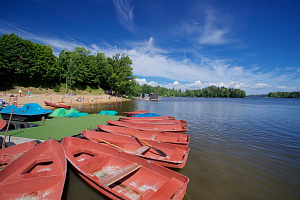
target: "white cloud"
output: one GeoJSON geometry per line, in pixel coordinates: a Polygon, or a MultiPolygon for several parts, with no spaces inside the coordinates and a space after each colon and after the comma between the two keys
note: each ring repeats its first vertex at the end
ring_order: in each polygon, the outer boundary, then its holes
{"type": "Polygon", "coordinates": [[[130,1],[128,0],[113,0],[114,5],[117,13],[118,18],[121,24],[127,29],[132,32],[136,31],[135,30],[135,26],[133,22],[134,15],[133,12],[134,7],[130,5],[130,1]]]}
{"type": "Polygon", "coordinates": [[[222,17],[216,16],[215,15],[215,11],[211,9],[207,9],[205,13],[206,13],[206,21],[201,35],[199,38],[199,42],[200,44],[213,45],[218,45],[225,44],[229,42],[227,37],[226,37],[229,32],[230,32],[229,27],[222,19],[222,17]]]}

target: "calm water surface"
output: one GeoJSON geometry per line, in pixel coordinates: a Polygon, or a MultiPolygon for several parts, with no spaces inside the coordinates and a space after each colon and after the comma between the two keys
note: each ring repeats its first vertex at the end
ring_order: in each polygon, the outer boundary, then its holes
{"type": "MultiPolygon", "coordinates": [[[[95,113],[109,109],[118,111],[120,116],[124,111],[147,110],[159,114],[173,116],[179,119],[188,121],[188,133],[191,138],[189,158],[185,168],[176,171],[190,178],[187,193],[190,199],[296,199],[300,199],[300,99],[279,99],[257,98],[231,99],[211,98],[164,98],[157,102],[141,100],[131,102],[113,103],[82,107],[78,108],[83,112],[95,113]]],[[[64,199],[105,199],[79,179],[70,169],[67,180],[67,189],[64,195],[64,199]]]]}

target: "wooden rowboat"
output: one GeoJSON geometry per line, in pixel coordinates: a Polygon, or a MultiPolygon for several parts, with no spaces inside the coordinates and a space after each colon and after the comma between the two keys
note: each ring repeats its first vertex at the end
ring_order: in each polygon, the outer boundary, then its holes
{"type": "Polygon", "coordinates": [[[111,125],[124,127],[137,129],[142,130],[160,131],[167,132],[173,132],[182,133],[187,131],[188,129],[184,126],[180,124],[175,124],[167,125],[169,124],[164,125],[148,124],[140,124],[124,121],[115,121],[107,120],[106,122],[111,125]]]}
{"type": "Polygon", "coordinates": [[[92,131],[85,130],[83,133],[84,136],[89,139],[96,142],[100,142],[103,140],[108,142],[124,150],[128,153],[138,156],[145,159],[150,160],[155,163],[166,167],[173,168],[183,168],[187,161],[189,151],[189,147],[180,145],[176,145],[164,143],[159,143],[152,141],[147,141],[150,145],[157,149],[161,150],[163,152],[168,156],[164,157],[154,150],[148,146],[146,146],[143,142],[136,138],[120,135],[113,134],[104,132],[92,131]]]}
{"type": "Polygon", "coordinates": [[[159,120],[143,119],[140,119],[136,120],[119,120],[122,121],[134,123],[150,124],[165,125],[180,124],[184,126],[187,126],[187,121],[181,120],[159,120]]]}
{"type": "Polygon", "coordinates": [[[68,110],[72,107],[69,105],[59,103],[55,103],[46,101],[43,102],[46,104],[44,105],[53,107],[58,108],[64,108],[68,110]]]}
{"type": "Polygon", "coordinates": [[[119,119],[120,121],[131,120],[175,120],[175,118],[170,116],[158,116],[154,117],[120,117],[119,119]]]}
{"type": "Polygon", "coordinates": [[[48,140],[27,151],[0,171],[0,199],[61,199],[66,175],[66,160],[65,153],[61,145],[56,140],[48,140]]]}
{"type": "Polygon", "coordinates": [[[0,130],[2,130],[6,125],[6,121],[2,119],[0,119],[0,130]]]}
{"type": "Polygon", "coordinates": [[[152,140],[157,142],[160,141],[162,142],[175,144],[182,145],[188,145],[190,141],[190,138],[188,134],[174,133],[167,132],[151,131],[142,131],[137,129],[133,129],[124,127],[113,126],[107,125],[98,125],[97,127],[101,130],[107,132],[124,135],[131,135],[127,132],[129,131],[133,133],[139,137],[143,139],[152,140]]]}
{"type": "Polygon", "coordinates": [[[123,112],[123,115],[124,113],[127,117],[131,117],[138,114],[149,113],[149,111],[145,111],[139,110],[140,111],[127,112],[123,112]]]}
{"type": "Polygon", "coordinates": [[[98,191],[111,199],[143,199],[160,200],[169,199],[176,200],[183,199],[189,179],[186,177],[178,173],[140,158],[108,146],[87,140],[70,137],[65,137],[62,141],[62,145],[65,150],[67,158],[78,173],[79,176],[98,191]]]}
{"type": "Polygon", "coordinates": [[[14,160],[16,159],[30,149],[32,149],[36,144],[35,140],[30,142],[28,142],[19,144],[9,147],[2,149],[0,149],[0,170],[1,170],[14,160]]]}

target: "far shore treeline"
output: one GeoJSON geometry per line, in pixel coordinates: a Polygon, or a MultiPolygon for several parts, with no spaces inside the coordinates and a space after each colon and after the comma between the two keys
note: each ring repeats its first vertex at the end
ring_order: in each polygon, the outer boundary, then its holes
{"type": "Polygon", "coordinates": [[[117,95],[126,95],[130,97],[139,96],[142,94],[148,94],[157,92],[159,96],[192,97],[221,97],[242,98],[246,97],[245,91],[239,89],[211,86],[206,88],[195,90],[187,90],[183,91],[174,89],[169,89],[158,86],[154,87],[145,84],[141,86],[135,80],[136,77],[133,76],[132,61],[129,57],[123,54],[116,54],[111,57],[106,57],[104,53],[98,53],[92,56],[91,52],[83,47],[76,47],[74,51],[66,50],[61,51],[58,58],[54,55],[52,47],[35,43],[29,40],[25,40],[13,33],[11,34],[2,34],[0,40],[0,78],[1,76],[0,86],[5,87],[9,87],[14,85],[50,88],[57,92],[61,90],[71,89],[88,90],[96,90],[100,89],[113,91],[117,95]]]}

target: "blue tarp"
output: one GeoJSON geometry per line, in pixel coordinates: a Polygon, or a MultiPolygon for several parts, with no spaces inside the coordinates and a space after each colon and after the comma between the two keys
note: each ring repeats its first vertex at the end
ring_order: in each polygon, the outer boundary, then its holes
{"type": "Polygon", "coordinates": [[[117,115],[118,112],[113,110],[103,110],[97,114],[106,115],[117,115]]]}
{"type": "Polygon", "coordinates": [[[74,117],[72,118],[80,117],[88,115],[88,113],[76,112],[72,112],[74,113],[69,113],[71,114],[67,115],[63,117],[74,117]]]}
{"type": "Polygon", "coordinates": [[[40,106],[39,104],[35,103],[28,103],[26,104],[20,108],[18,108],[14,105],[10,105],[6,107],[2,110],[1,109],[0,113],[4,113],[9,114],[13,111],[11,110],[14,109],[14,114],[23,115],[35,115],[44,114],[48,114],[52,113],[52,110],[45,109],[40,106]]]}
{"type": "Polygon", "coordinates": [[[134,117],[157,117],[162,116],[155,113],[142,113],[137,115],[131,116],[134,117]]]}

